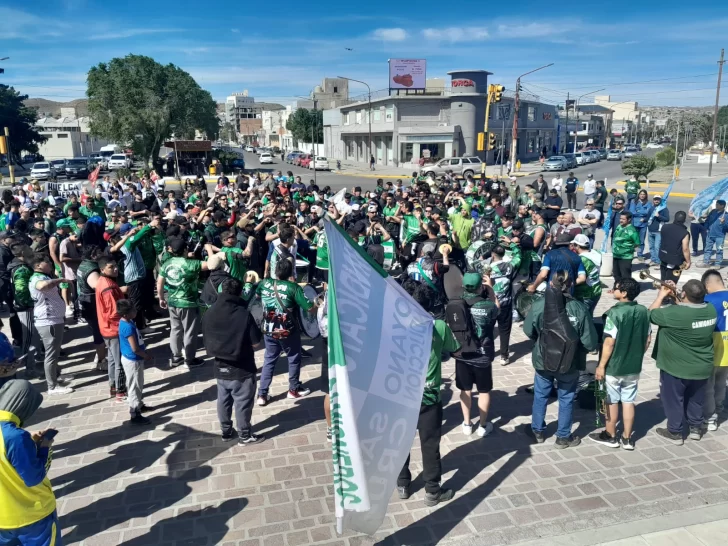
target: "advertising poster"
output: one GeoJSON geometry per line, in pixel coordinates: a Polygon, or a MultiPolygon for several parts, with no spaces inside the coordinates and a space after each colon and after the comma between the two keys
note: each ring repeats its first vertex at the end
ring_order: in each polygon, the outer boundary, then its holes
{"type": "Polygon", "coordinates": [[[426,85],[426,59],[389,59],[389,89],[425,89],[426,85]]]}

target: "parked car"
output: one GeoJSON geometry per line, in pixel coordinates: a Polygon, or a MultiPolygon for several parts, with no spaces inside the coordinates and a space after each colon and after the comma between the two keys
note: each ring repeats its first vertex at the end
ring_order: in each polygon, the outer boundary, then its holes
{"type": "Polygon", "coordinates": [[[318,156],[309,163],[309,168],[315,170],[329,170],[329,163],[327,157],[318,156]]]}
{"type": "Polygon", "coordinates": [[[309,166],[312,160],[312,156],[309,154],[305,154],[299,157],[299,166],[303,168],[309,168],[309,166]]]}
{"type": "Polygon", "coordinates": [[[621,161],[623,156],[621,151],[616,149],[612,149],[608,151],[607,156],[607,161],[621,161]]]}
{"type": "Polygon", "coordinates": [[[109,157],[108,163],[108,169],[111,170],[122,168],[131,168],[132,164],[131,160],[124,154],[114,154],[109,157]]]}
{"type": "Polygon", "coordinates": [[[285,161],[290,164],[293,164],[295,159],[303,153],[299,151],[295,151],[287,154],[285,158],[285,161]]]}
{"type": "Polygon", "coordinates": [[[89,159],[92,165],[100,165],[102,171],[108,171],[108,158],[103,156],[100,152],[95,152],[89,155],[89,159]]]}
{"type": "Polygon", "coordinates": [[[57,174],[63,175],[65,171],[66,160],[64,159],[57,159],[55,160],[51,160],[50,163],[53,167],[57,174]]]}
{"type": "Polygon", "coordinates": [[[628,147],[624,149],[623,157],[626,158],[630,158],[638,154],[638,151],[636,147],[628,147]]]}
{"type": "Polygon", "coordinates": [[[302,161],[306,159],[310,159],[310,155],[309,154],[301,153],[294,158],[293,163],[294,165],[298,166],[302,166],[302,161]]]}
{"type": "Polygon", "coordinates": [[[267,152],[265,152],[260,154],[259,159],[260,164],[272,164],[273,162],[273,155],[267,152]]]}
{"type": "Polygon", "coordinates": [[[604,148],[603,148],[598,149],[600,159],[607,159],[607,150],[604,148]]]}
{"type": "Polygon", "coordinates": [[[593,149],[588,151],[592,158],[592,162],[597,162],[601,161],[601,158],[598,150],[597,149],[593,149]]]}
{"type": "Polygon", "coordinates": [[[30,175],[31,179],[42,180],[55,180],[57,176],[55,169],[51,162],[36,162],[32,167],[30,175]]]}
{"type": "Polygon", "coordinates": [[[565,153],[561,155],[567,160],[567,168],[572,169],[570,168],[574,168],[577,166],[577,162],[575,154],[571,153],[565,153]]]}
{"type": "Polygon", "coordinates": [[[579,165],[584,165],[590,162],[589,154],[587,154],[583,152],[576,152],[574,155],[578,166],[579,165]]]}
{"type": "Polygon", "coordinates": [[[568,162],[566,158],[562,156],[553,156],[546,160],[543,167],[545,171],[560,171],[568,169],[568,162]]]}
{"type": "Polygon", "coordinates": [[[450,170],[456,175],[460,175],[464,177],[481,172],[482,161],[477,157],[455,157],[441,160],[435,164],[425,165],[422,170],[423,174],[427,175],[431,173],[437,175],[441,175],[450,170]]]}
{"type": "Polygon", "coordinates": [[[249,146],[245,146],[244,151],[249,152],[255,152],[255,148],[253,146],[247,145],[249,146]]]}
{"type": "Polygon", "coordinates": [[[232,167],[234,172],[243,171],[245,170],[245,161],[242,157],[238,157],[240,158],[233,159],[231,163],[231,167],[232,167]]]}
{"type": "Polygon", "coordinates": [[[21,160],[22,165],[23,164],[27,164],[36,162],[40,159],[39,158],[36,154],[28,154],[24,156],[23,156],[21,160]]]}
{"type": "Polygon", "coordinates": [[[69,179],[88,178],[91,169],[89,159],[84,157],[79,158],[74,158],[66,161],[65,174],[69,179]]]}

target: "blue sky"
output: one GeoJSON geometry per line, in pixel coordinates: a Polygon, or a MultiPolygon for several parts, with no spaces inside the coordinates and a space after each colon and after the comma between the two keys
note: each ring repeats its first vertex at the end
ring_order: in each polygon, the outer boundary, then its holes
{"type": "MultiPolygon", "coordinates": [[[[387,87],[387,58],[425,58],[428,62],[428,77],[445,76],[448,70],[470,68],[492,71],[491,80],[512,89],[519,74],[553,61],[554,66],[523,79],[524,88],[549,102],[563,102],[568,91],[574,96],[602,89],[616,101],[635,100],[644,105],[709,105],[714,102],[719,50],[727,44],[728,13],[722,0],[705,0],[699,9],[687,13],[683,3],[647,0],[587,6],[526,1],[504,2],[488,10],[488,3],[465,0],[455,4],[425,0],[409,3],[373,0],[361,4],[316,1],[307,3],[284,0],[270,4],[225,0],[158,2],[132,0],[117,2],[90,0],[26,0],[22,2],[0,0],[0,57],[11,57],[0,65],[6,69],[0,80],[32,96],[64,101],[84,97],[86,72],[94,64],[131,53],[148,55],[163,63],[174,63],[186,70],[218,100],[245,88],[258,100],[293,103],[297,96],[306,95],[326,76],[345,76],[369,82],[373,90],[387,87]]],[[[351,94],[362,93],[365,88],[352,84],[351,94]]],[[[728,88],[724,90],[722,104],[728,104],[728,88]]]]}

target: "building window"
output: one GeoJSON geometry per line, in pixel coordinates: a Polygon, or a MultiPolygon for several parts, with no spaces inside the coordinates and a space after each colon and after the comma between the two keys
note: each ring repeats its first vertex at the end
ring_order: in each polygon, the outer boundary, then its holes
{"type": "Polygon", "coordinates": [[[362,111],[356,111],[356,124],[361,124],[362,122],[362,111]]]}
{"type": "MultiPolygon", "coordinates": [[[[527,153],[533,153],[535,148],[535,138],[529,136],[528,140],[527,153]]],[[[530,111],[530,106],[529,109],[530,111]]]]}
{"type": "Polygon", "coordinates": [[[374,122],[378,122],[381,121],[381,111],[379,108],[375,108],[372,113],[373,119],[374,122]]]}
{"type": "Polygon", "coordinates": [[[58,133],[57,136],[57,138],[68,138],[68,134],[64,133],[58,133]]]}
{"type": "Polygon", "coordinates": [[[530,106],[528,108],[528,121],[535,121],[536,115],[536,107],[530,106]]]}
{"type": "Polygon", "coordinates": [[[338,88],[339,87],[335,86],[333,88],[333,93],[338,93],[338,88]]]}
{"type": "Polygon", "coordinates": [[[349,113],[347,112],[348,113],[343,113],[343,124],[345,125],[349,125],[349,113]]]}
{"type": "Polygon", "coordinates": [[[393,121],[393,112],[394,110],[393,105],[389,105],[391,106],[386,106],[385,111],[385,121],[388,122],[393,121]]]}

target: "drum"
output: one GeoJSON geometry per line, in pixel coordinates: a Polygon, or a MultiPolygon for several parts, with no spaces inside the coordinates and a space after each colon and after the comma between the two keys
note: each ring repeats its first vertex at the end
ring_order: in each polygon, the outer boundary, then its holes
{"type": "MultiPolygon", "coordinates": [[[[312,340],[320,337],[320,332],[318,322],[317,314],[299,308],[299,325],[301,328],[302,337],[307,338],[312,340]]],[[[308,300],[314,301],[318,298],[318,293],[312,284],[307,284],[303,289],[304,294],[308,300]]]]}
{"type": "Polygon", "coordinates": [[[525,319],[534,302],[544,297],[543,291],[537,291],[536,293],[532,294],[525,290],[521,290],[517,295],[515,301],[515,308],[522,318],[525,319]]]}
{"type": "Polygon", "coordinates": [[[453,264],[449,264],[449,269],[443,278],[444,289],[445,293],[449,300],[462,298],[464,292],[463,283],[463,275],[459,267],[453,264]]]}
{"type": "Polygon", "coordinates": [[[297,258],[295,266],[296,268],[296,281],[299,283],[309,283],[309,263],[306,259],[297,258]]]}

